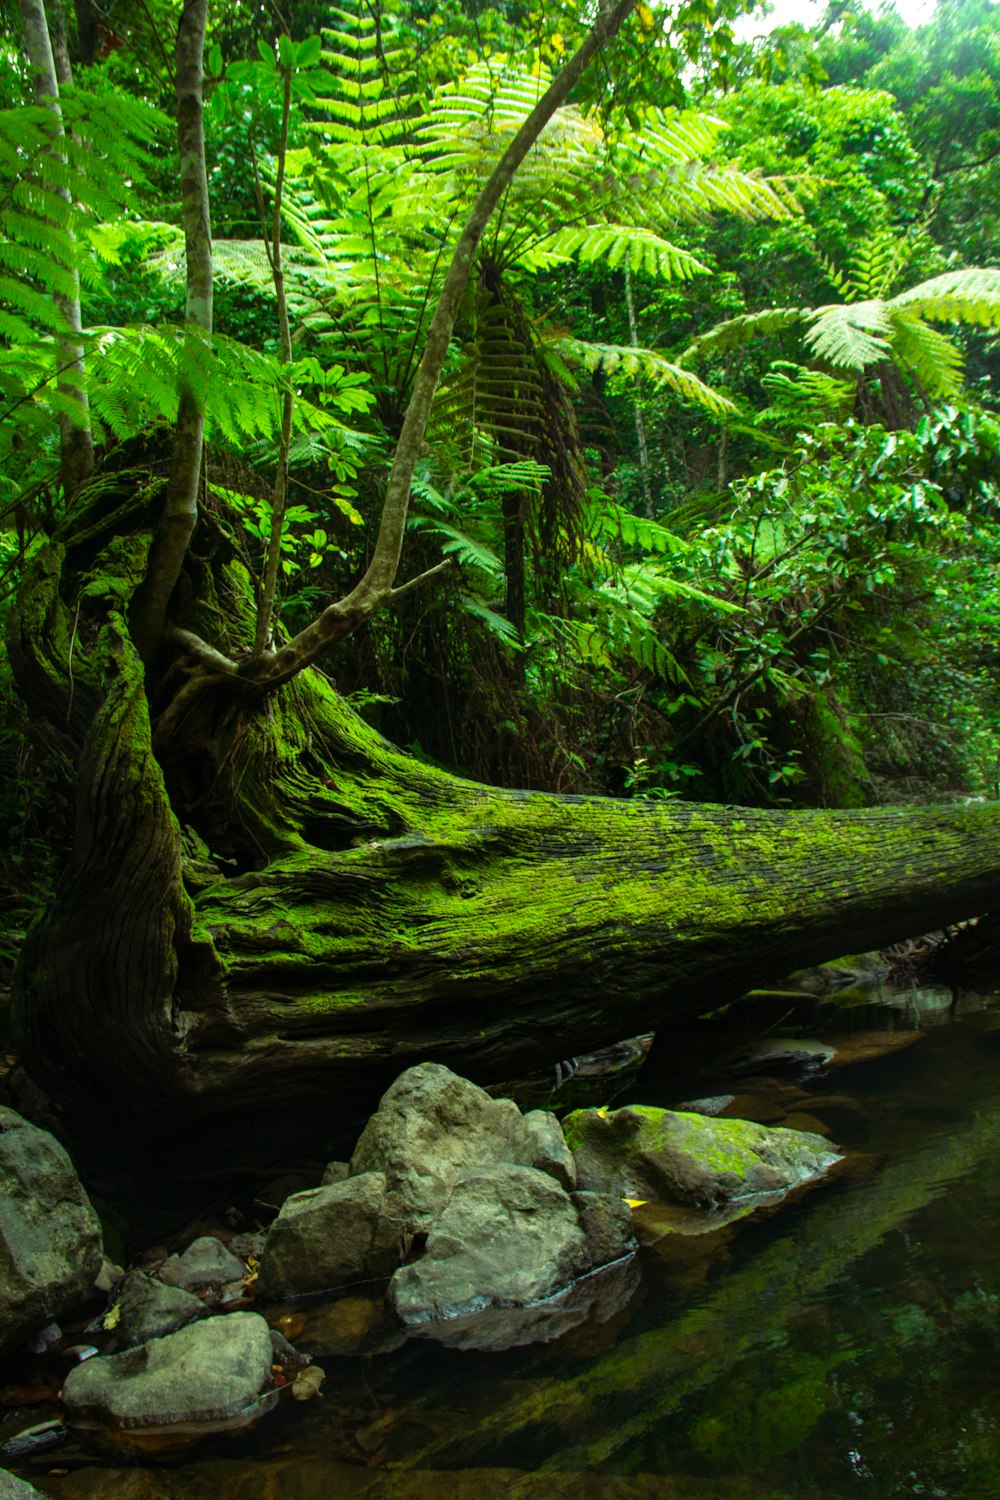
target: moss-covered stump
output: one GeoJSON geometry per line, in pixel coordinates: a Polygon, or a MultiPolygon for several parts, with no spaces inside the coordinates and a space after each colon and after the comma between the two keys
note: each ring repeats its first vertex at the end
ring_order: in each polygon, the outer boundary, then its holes
{"type": "MultiPolygon", "coordinates": [[[[10,656],[48,764],[76,805],[76,839],[53,904],[27,940],[13,987],[18,1044],[29,1069],[79,1119],[92,1122],[102,1099],[146,1131],[265,1109],[326,1131],[349,1088],[362,1110],[409,1064],[432,1058],[480,1081],[495,1081],[654,1027],[721,1003],[792,968],[894,940],[988,909],[996,898],[1000,806],[791,813],[523,793],[474,785],[404,755],[367,727],[316,670],[262,700],[242,678],[188,652],[183,635],[147,685],[127,633],[127,603],[144,568],[143,540],[109,538],[145,513],[133,497],[116,513],[104,491],[36,559],[10,621],[10,656]]],[[[182,622],[238,661],[250,642],[248,582],[219,528],[200,537],[183,588],[182,622]]]]}

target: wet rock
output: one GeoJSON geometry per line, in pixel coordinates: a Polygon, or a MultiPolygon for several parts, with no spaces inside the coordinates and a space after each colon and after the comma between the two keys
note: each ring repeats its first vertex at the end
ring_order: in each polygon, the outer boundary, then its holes
{"type": "Polygon", "coordinates": [[[785,982],[789,989],[816,996],[826,996],[851,986],[864,985],[872,986],[888,976],[891,970],[889,962],[878,951],[866,954],[850,956],[793,973],[785,982]]]}
{"type": "Polygon", "coordinates": [[[615,1260],[632,1250],[636,1244],[631,1210],[627,1202],[618,1195],[579,1190],[572,1195],[572,1200],[577,1211],[579,1223],[588,1244],[592,1265],[601,1265],[615,1260]]]}
{"type": "Polygon", "coordinates": [[[399,1269],[389,1286],[389,1300],[409,1333],[460,1348],[499,1349],[554,1336],[587,1315],[575,1308],[567,1319],[563,1305],[572,1284],[595,1266],[592,1252],[573,1201],[553,1179],[536,1169],[511,1164],[468,1172],[455,1187],[448,1204],[429,1231],[424,1256],[417,1262],[399,1269]]]}
{"type": "Polygon", "coordinates": [[[208,1314],[206,1305],[194,1294],[177,1287],[165,1286],[154,1280],[141,1270],[134,1270],[126,1276],[105,1326],[113,1325],[118,1349],[127,1349],[175,1331],[193,1321],[208,1314]]]}
{"type": "Polygon", "coordinates": [[[277,1394],[271,1391],[272,1342],[267,1322],[256,1313],[241,1312],[197,1321],[173,1333],[114,1355],[92,1359],[68,1373],[62,1391],[67,1420],[82,1441],[103,1451],[137,1454],[182,1451],[204,1437],[247,1426],[268,1408],[277,1394]]]}
{"type": "Polygon", "coordinates": [[[630,1105],[613,1112],[591,1110],[577,1111],[564,1121],[564,1131],[576,1157],[580,1187],[632,1199],[673,1201],[700,1207],[715,1207],[742,1196],[780,1193],[823,1174],[839,1157],[827,1141],[811,1134],[736,1120],[719,1119],[630,1105]]]}
{"type": "Polygon", "coordinates": [[[101,1226],[65,1150],[53,1136],[0,1105],[0,1290],[0,1356],[14,1349],[33,1332],[54,1321],[87,1295],[103,1263],[101,1226]]]}
{"type": "Polygon", "coordinates": [[[304,1325],[297,1337],[297,1344],[314,1357],[348,1356],[392,1352],[406,1342],[407,1336],[386,1306],[383,1296],[369,1297],[359,1295],[343,1297],[331,1302],[311,1305],[305,1314],[304,1325]]]}
{"type": "Polygon", "coordinates": [[[770,1036],[755,1044],[752,1049],[729,1064],[728,1071],[735,1074],[750,1073],[776,1069],[797,1074],[809,1074],[819,1072],[831,1062],[837,1049],[826,1040],[791,1036],[770,1036]]]}
{"type": "Polygon", "coordinates": [[[245,1273],[244,1265],[215,1236],[202,1236],[197,1239],[180,1255],[172,1255],[164,1263],[157,1274],[162,1284],[183,1289],[241,1280],[245,1273]]]}
{"type": "Polygon", "coordinates": [[[28,1483],[5,1470],[0,1469],[0,1500],[30,1500],[30,1497],[38,1497],[40,1492],[28,1483]]]}
{"type": "Polygon", "coordinates": [[[721,1094],[689,1101],[685,1101],[677,1105],[678,1112],[695,1113],[713,1117],[719,1115],[733,1104],[736,1096],[732,1094],[721,1094]]]}
{"type": "Polygon", "coordinates": [[[548,1157],[555,1144],[548,1126],[528,1116],[528,1125],[512,1100],[491,1098],[485,1091],[439,1064],[425,1063],[406,1070],[387,1091],[358,1141],[350,1166],[352,1177],[362,1172],[384,1172],[393,1210],[404,1230],[426,1229],[447,1203],[454,1185],[467,1173],[498,1164],[538,1166],[558,1176],[571,1170],[561,1153],[548,1157]]]}
{"type": "Polygon", "coordinates": [[[389,1275],[402,1259],[398,1224],[387,1215],[386,1180],[382,1173],[368,1172],[290,1197],[267,1234],[261,1256],[258,1291],[262,1297],[281,1297],[328,1289],[389,1275]]]}

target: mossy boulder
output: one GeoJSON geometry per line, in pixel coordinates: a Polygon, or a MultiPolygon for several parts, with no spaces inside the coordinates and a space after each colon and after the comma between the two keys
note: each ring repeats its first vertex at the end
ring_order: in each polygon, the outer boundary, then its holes
{"type": "Polygon", "coordinates": [[[621,1195],[629,1199],[655,1199],[714,1209],[736,1199],[778,1194],[822,1175],[840,1157],[830,1143],[818,1135],[784,1128],[771,1128],[744,1120],[711,1118],[703,1115],[632,1105],[613,1111],[589,1109],[574,1112],[562,1122],[566,1139],[575,1157],[580,1189],[621,1195]]]}

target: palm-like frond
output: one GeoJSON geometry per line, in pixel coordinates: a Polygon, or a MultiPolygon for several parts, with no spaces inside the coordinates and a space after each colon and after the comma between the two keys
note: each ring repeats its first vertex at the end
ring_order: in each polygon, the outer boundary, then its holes
{"type": "Polygon", "coordinates": [[[963,270],[948,272],[918,284],[891,298],[889,307],[914,313],[921,318],[991,328],[1000,327],[1000,268],[968,268],[963,270]]]}
{"type": "Polygon", "coordinates": [[[667,360],[654,351],[626,345],[609,345],[564,338],[556,341],[556,348],[570,360],[576,360],[592,371],[602,367],[607,374],[619,374],[629,377],[645,376],[656,386],[669,388],[684,399],[700,405],[718,415],[735,409],[734,404],[725,396],[680,366],[667,360]]]}
{"type": "Polygon", "coordinates": [[[888,356],[892,332],[892,326],[886,303],[878,298],[860,302],[832,305],[810,311],[807,316],[812,325],[806,336],[806,342],[816,355],[837,367],[859,370],[888,356]]]}
{"type": "Polygon", "coordinates": [[[692,341],[680,358],[684,361],[712,354],[724,354],[735,350],[764,335],[781,332],[802,322],[808,317],[809,310],[801,308],[771,308],[755,313],[739,315],[721,322],[692,341]]]}

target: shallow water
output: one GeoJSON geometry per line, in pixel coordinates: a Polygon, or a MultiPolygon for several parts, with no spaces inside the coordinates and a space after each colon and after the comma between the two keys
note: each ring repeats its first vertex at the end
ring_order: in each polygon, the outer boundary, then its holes
{"type": "MultiPolygon", "coordinates": [[[[228,1495],[273,1500],[361,1494],[391,1496],[658,1496],[665,1500],[799,1500],[923,1495],[950,1500],[994,1500],[1000,1489],[1000,1000],[903,987],[854,997],[851,1007],[773,1002],[772,1029],[807,1020],[811,1036],[845,1041],[922,1030],[914,1045],[801,1079],[789,1063],[781,1076],[647,1069],[618,1101],[669,1105],[731,1091],[774,1123],[824,1124],[850,1155],[839,1177],[756,1219],[693,1238],[670,1236],[644,1251],[640,1297],[608,1323],[581,1327],[552,1345],[477,1356],[413,1342],[393,1355],[329,1359],[325,1396],[303,1408],[288,1405],[240,1451],[129,1479],[77,1463],[71,1451],[21,1471],[53,1497],[228,1495]]],[[[704,1029],[706,1052],[747,1049],[760,1023],[749,1009],[704,1029]]],[[[363,1322],[364,1305],[343,1310],[363,1322]]]]}

